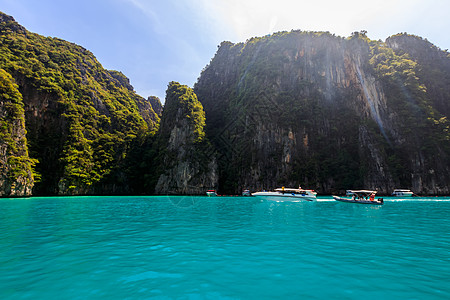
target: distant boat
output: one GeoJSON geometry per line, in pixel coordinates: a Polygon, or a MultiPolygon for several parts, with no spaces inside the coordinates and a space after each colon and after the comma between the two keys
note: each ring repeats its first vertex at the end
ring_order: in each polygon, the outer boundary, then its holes
{"type": "Polygon", "coordinates": [[[303,189],[299,187],[298,189],[292,188],[287,188],[281,187],[283,188],[278,188],[273,191],[268,191],[252,193],[252,196],[259,197],[269,200],[280,201],[299,201],[303,200],[310,201],[316,201],[316,197],[317,193],[312,190],[303,189]]]}
{"type": "Polygon", "coordinates": [[[413,192],[407,189],[395,189],[393,193],[392,192],[392,196],[401,197],[411,197],[413,196],[413,192]]]}
{"type": "Polygon", "coordinates": [[[217,196],[217,194],[215,190],[208,190],[206,193],[208,197],[212,197],[217,196]]]}
{"type": "Polygon", "coordinates": [[[376,191],[368,190],[347,190],[346,194],[348,195],[349,194],[353,196],[351,198],[347,198],[336,196],[333,195],[334,200],[342,202],[355,203],[364,204],[379,205],[383,205],[384,201],[383,198],[381,198],[375,199],[375,194],[377,193],[376,191]]]}
{"type": "Polygon", "coordinates": [[[251,192],[249,192],[251,191],[247,189],[242,192],[242,196],[252,196],[251,192]]]}

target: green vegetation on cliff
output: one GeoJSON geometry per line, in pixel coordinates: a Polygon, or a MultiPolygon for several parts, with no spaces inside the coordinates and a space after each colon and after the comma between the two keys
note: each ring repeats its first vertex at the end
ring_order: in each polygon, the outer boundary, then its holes
{"type": "Polygon", "coordinates": [[[18,90],[18,86],[13,81],[12,77],[4,70],[0,68],[0,154],[0,196],[26,196],[31,194],[31,189],[39,175],[34,172],[34,165],[38,162],[34,159],[30,159],[28,155],[28,150],[26,136],[24,112],[22,97],[18,90]]]}
{"type": "Polygon", "coordinates": [[[155,160],[159,165],[155,189],[156,193],[161,194],[173,193],[178,194],[203,194],[206,189],[215,188],[216,184],[215,167],[215,153],[209,142],[205,137],[205,113],[202,105],[198,100],[196,95],[190,87],[175,82],[170,82],[166,94],[166,100],[161,119],[161,125],[156,137],[158,148],[158,155],[155,160]]]}
{"type": "Polygon", "coordinates": [[[222,43],[212,61],[202,72],[195,90],[206,111],[207,135],[219,152],[220,189],[225,193],[237,193],[244,188],[258,189],[300,184],[327,193],[342,191],[349,188],[374,188],[386,193],[399,186],[413,188],[416,192],[433,193],[448,193],[448,187],[444,178],[448,178],[450,161],[448,119],[443,98],[450,89],[443,88],[450,73],[446,66],[426,71],[425,57],[438,55],[442,66],[448,64],[450,58],[439,50],[437,55],[420,49],[422,61],[407,52],[421,47],[409,47],[400,51],[388,43],[368,39],[365,31],[353,33],[347,40],[325,32],[311,32],[293,31],[276,33],[270,36],[249,39],[246,43],[233,44],[229,42],[222,43]],[[429,77],[436,79],[435,88],[430,89],[429,77]],[[440,74],[441,78],[435,78],[432,73],[440,74]]]}
{"type": "Polygon", "coordinates": [[[400,179],[402,184],[406,186],[410,185],[411,174],[414,174],[414,167],[411,163],[413,151],[407,149],[418,149],[423,157],[421,162],[433,169],[440,169],[440,174],[445,174],[446,170],[439,165],[447,163],[450,157],[450,123],[448,119],[450,110],[446,109],[441,100],[442,94],[450,95],[450,91],[448,87],[450,83],[450,58],[445,56],[440,50],[418,37],[405,34],[399,34],[388,39],[387,43],[371,42],[371,56],[369,63],[387,95],[387,105],[395,116],[395,125],[397,133],[405,138],[402,143],[394,146],[395,151],[391,151],[390,161],[394,162],[391,166],[393,170],[400,179]],[[430,57],[434,56],[436,51],[441,59],[441,65],[431,64],[430,57]],[[399,39],[410,46],[408,50],[399,50],[397,44],[399,39]],[[432,86],[441,86],[439,91],[432,86]],[[447,85],[446,89],[441,88],[443,84],[447,85]],[[429,48],[423,47],[424,42],[429,48]],[[440,156],[436,162],[436,155],[440,156]],[[439,78],[436,74],[440,74],[439,78]]]}
{"type": "Polygon", "coordinates": [[[180,126],[183,121],[187,120],[187,125],[191,127],[193,130],[187,142],[194,143],[200,143],[204,138],[205,134],[204,129],[205,125],[205,115],[202,104],[198,100],[192,89],[185,85],[182,85],[177,82],[170,82],[166,94],[166,100],[163,117],[161,122],[162,126],[160,135],[165,138],[167,138],[169,133],[173,126],[180,126]]]}
{"type": "Polygon", "coordinates": [[[243,188],[259,189],[287,185],[295,186],[302,185],[321,189],[320,182],[334,181],[334,187],[343,189],[351,184],[363,184],[358,172],[360,162],[358,156],[358,134],[357,115],[345,105],[350,92],[342,89],[335,89],[323,74],[334,54],[325,47],[330,42],[340,44],[344,40],[327,33],[320,33],[295,31],[282,32],[263,38],[253,38],[243,44],[222,43],[216,56],[204,71],[194,89],[205,107],[207,119],[208,136],[220,152],[220,188],[223,193],[239,193],[243,188]]]}
{"type": "Polygon", "coordinates": [[[19,86],[18,90],[24,99],[26,123],[28,130],[30,155],[40,161],[36,168],[42,175],[42,181],[35,191],[47,194],[76,194],[127,191],[128,187],[116,179],[123,177],[123,164],[132,141],[141,136],[155,133],[159,119],[149,103],[134,92],[127,78],[120,72],[105,70],[90,52],[80,46],[55,38],[47,38],[27,31],[8,16],[0,13],[0,67],[8,73],[19,86]]]}

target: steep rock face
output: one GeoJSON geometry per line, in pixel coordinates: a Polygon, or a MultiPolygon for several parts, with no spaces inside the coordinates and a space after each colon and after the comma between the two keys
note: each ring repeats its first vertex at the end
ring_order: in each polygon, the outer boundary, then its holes
{"type": "Polygon", "coordinates": [[[16,81],[18,84],[21,95],[24,99],[25,124],[27,129],[27,144],[30,151],[30,156],[36,159],[40,162],[37,166],[37,170],[42,176],[41,180],[34,188],[33,194],[58,194],[59,192],[57,188],[59,180],[63,176],[64,168],[60,158],[64,148],[64,145],[69,133],[68,126],[68,121],[62,116],[65,112],[65,108],[60,99],[57,93],[47,91],[39,90],[21,74],[15,74],[16,81]]]}
{"type": "Polygon", "coordinates": [[[413,188],[416,193],[448,193],[449,169],[433,159],[431,148],[441,153],[441,162],[449,163],[448,143],[444,131],[448,123],[426,107],[432,102],[415,74],[416,64],[396,54],[382,43],[371,41],[362,33],[356,33],[347,40],[325,33],[296,32],[279,33],[269,37],[255,38],[240,44],[222,43],[210,65],[205,68],[194,89],[205,109],[208,130],[207,135],[219,152],[220,191],[238,194],[244,188],[257,189],[300,185],[316,189],[322,193],[340,192],[350,188],[373,188],[382,193],[389,193],[398,186],[413,188]],[[442,131],[429,138],[440,119],[442,131]],[[413,97],[416,105],[404,107],[413,97]],[[415,157],[425,158],[422,164],[417,164],[415,157]],[[429,145],[429,150],[423,151],[423,144],[429,145]],[[404,125],[407,120],[415,123],[404,125]],[[395,59],[399,64],[391,64],[395,59]],[[418,108],[421,113],[413,113],[418,108]]]}
{"type": "Polygon", "coordinates": [[[35,162],[29,158],[28,151],[25,126],[24,108],[21,95],[18,90],[18,86],[13,81],[12,77],[4,70],[0,68],[0,197],[30,196],[34,183],[34,177],[32,167],[35,162]]]}
{"type": "Polygon", "coordinates": [[[161,164],[161,174],[156,185],[155,192],[158,194],[204,194],[205,190],[217,187],[217,164],[214,151],[205,137],[204,129],[205,123],[204,109],[191,89],[175,82],[171,82],[167,90],[165,106],[162,115],[161,126],[157,136],[161,153],[158,160],[161,164]]]}
{"type": "Polygon", "coordinates": [[[163,107],[159,98],[155,96],[150,96],[149,98],[148,96],[148,101],[149,101],[155,113],[159,116],[161,116],[163,108],[163,107]]]}

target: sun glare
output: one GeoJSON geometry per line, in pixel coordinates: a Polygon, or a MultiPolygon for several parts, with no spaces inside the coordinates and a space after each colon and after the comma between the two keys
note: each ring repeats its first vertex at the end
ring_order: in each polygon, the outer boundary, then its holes
{"type": "Polygon", "coordinates": [[[402,24],[405,18],[411,18],[413,14],[407,11],[412,4],[416,8],[420,0],[376,0],[372,1],[348,0],[337,1],[331,0],[305,1],[279,0],[278,1],[260,0],[190,0],[197,4],[201,3],[202,10],[207,10],[210,17],[215,19],[215,24],[224,23],[232,33],[236,41],[244,41],[251,37],[264,35],[279,31],[289,31],[293,29],[321,31],[329,31],[338,35],[349,36],[353,31],[366,30],[372,31],[370,27],[385,28],[388,23],[391,28],[390,34],[396,34],[396,24],[402,24]]]}

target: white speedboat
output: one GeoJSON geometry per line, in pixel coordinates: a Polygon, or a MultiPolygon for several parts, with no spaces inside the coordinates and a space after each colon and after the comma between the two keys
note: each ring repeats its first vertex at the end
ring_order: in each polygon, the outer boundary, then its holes
{"type": "Polygon", "coordinates": [[[347,196],[348,194],[352,195],[352,198],[348,198],[336,196],[332,196],[334,200],[342,202],[352,203],[365,204],[379,205],[383,205],[384,202],[382,198],[375,199],[375,194],[377,193],[376,191],[368,190],[347,190],[346,192],[347,196]]]}
{"type": "Polygon", "coordinates": [[[411,197],[413,196],[413,192],[411,190],[405,189],[395,189],[393,193],[392,192],[392,196],[403,197],[411,197]]]}
{"type": "Polygon", "coordinates": [[[316,201],[316,197],[317,193],[312,190],[301,189],[300,186],[298,189],[292,188],[287,188],[281,187],[283,188],[278,188],[273,191],[267,191],[252,193],[252,196],[259,197],[267,200],[280,201],[300,201],[304,200],[309,201],[316,201]]]}
{"type": "Polygon", "coordinates": [[[208,197],[213,197],[217,196],[217,192],[214,190],[208,190],[206,193],[208,197]]]}

